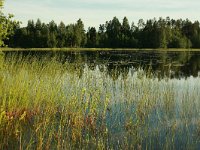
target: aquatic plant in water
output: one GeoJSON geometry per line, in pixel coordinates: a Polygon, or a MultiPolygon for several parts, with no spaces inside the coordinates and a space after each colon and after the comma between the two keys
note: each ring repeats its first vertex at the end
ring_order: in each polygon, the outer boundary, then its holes
{"type": "Polygon", "coordinates": [[[130,70],[126,78],[120,76],[115,80],[97,68],[91,70],[85,67],[83,71],[78,69],[75,64],[63,63],[54,58],[50,59],[38,60],[30,57],[24,58],[13,56],[9,58],[5,59],[1,56],[0,67],[0,145],[0,149],[156,149],[180,149],[194,148],[198,149],[200,146],[200,129],[199,112],[200,104],[199,100],[200,94],[200,78],[174,79],[159,79],[141,69],[135,70],[130,70]],[[80,71],[83,72],[82,76],[78,76],[80,71]]]}

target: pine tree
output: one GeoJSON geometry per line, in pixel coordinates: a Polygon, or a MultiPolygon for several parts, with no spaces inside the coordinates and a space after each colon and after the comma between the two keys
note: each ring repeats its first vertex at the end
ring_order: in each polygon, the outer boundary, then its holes
{"type": "Polygon", "coordinates": [[[130,26],[127,18],[125,17],[124,17],[122,25],[122,31],[121,44],[122,42],[121,47],[130,47],[131,46],[130,42],[131,36],[130,38],[131,35],[130,26]]]}
{"type": "Polygon", "coordinates": [[[67,46],[65,45],[66,41],[66,28],[64,23],[62,22],[61,22],[58,27],[58,32],[57,41],[58,39],[57,47],[61,47],[60,48],[67,46]]]}
{"type": "Polygon", "coordinates": [[[75,47],[83,47],[85,45],[86,41],[86,37],[84,27],[84,25],[81,19],[79,19],[75,25],[74,29],[75,43],[75,47]]]}
{"type": "Polygon", "coordinates": [[[98,39],[97,34],[95,27],[91,27],[91,29],[89,26],[87,34],[87,47],[96,47],[98,43],[98,39]]]}

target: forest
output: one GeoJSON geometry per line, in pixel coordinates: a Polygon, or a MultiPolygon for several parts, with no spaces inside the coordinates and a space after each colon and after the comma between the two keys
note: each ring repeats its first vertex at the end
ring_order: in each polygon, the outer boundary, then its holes
{"type": "Polygon", "coordinates": [[[58,25],[53,21],[47,24],[42,22],[39,18],[35,23],[33,20],[29,20],[26,27],[20,27],[20,24],[18,22],[13,28],[13,33],[4,42],[8,47],[27,48],[51,48],[76,47],[99,48],[200,48],[200,25],[198,21],[192,22],[188,19],[184,20],[181,19],[175,20],[168,17],[165,19],[161,18],[157,19],[150,19],[145,22],[143,19],[140,19],[136,26],[133,22],[131,25],[126,17],[124,17],[121,23],[118,18],[114,17],[113,19],[104,23],[99,25],[99,30],[94,27],[90,27],[85,31],[83,20],[79,19],[76,23],[65,25],[63,21],[58,25]]]}
{"type": "Polygon", "coordinates": [[[54,21],[47,23],[42,22],[39,18],[37,21],[29,20],[26,27],[21,27],[21,22],[13,20],[13,15],[5,16],[2,11],[3,4],[1,0],[0,1],[0,48],[5,46],[13,48],[64,48],[68,47],[103,48],[171,48],[200,48],[200,24],[198,20],[193,22],[188,19],[185,20],[181,19],[170,19],[170,17],[166,17],[165,19],[161,17],[158,19],[155,18],[147,20],[140,19],[136,25],[133,21],[130,25],[128,18],[125,16],[121,22],[117,17],[113,17],[113,19],[104,23],[105,24],[100,24],[98,30],[94,27],[89,27],[86,31],[83,22],[80,18],[76,23],[66,24],[63,21],[58,24],[54,21]]]}

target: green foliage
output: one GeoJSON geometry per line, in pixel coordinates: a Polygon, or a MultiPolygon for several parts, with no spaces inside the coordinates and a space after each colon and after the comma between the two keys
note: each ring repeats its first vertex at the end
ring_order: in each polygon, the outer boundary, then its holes
{"type": "Polygon", "coordinates": [[[0,0],[0,10],[3,6],[3,0],[0,0]]]}
{"type": "Polygon", "coordinates": [[[85,45],[86,41],[86,37],[84,27],[83,21],[82,23],[81,19],[79,19],[75,25],[74,30],[75,43],[75,47],[81,47],[85,45]]]}
{"type": "Polygon", "coordinates": [[[57,38],[59,39],[57,39],[58,43],[57,46],[61,48],[64,47],[66,47],[66,28],[64,23],[62,21],[58,27],[58,34],[57,38]]]}
{"type": "MultiPolygon", "coordinates": [[[[88,28],[87,32],[85,32],[83,23],[81,19],[80,19],[74,24],[65,25],[62,21],[58,26],[53,20],[48,24],[43,23],[38,19],[35,24],[33,20],[29,20],[27,27],[23,28],[15,27],[14,30],[14,35],[10,36],[10,40],[0,40],[7,42],[5,43],[11,47],[36,48],[54,48],[73,47],[114,48],[200,48],[200,25],[198,21],[192,22],[188,20],[180,20],[182,19],[175,20],[168,17],[166,19],[160,18],[157,21],[156,18],[148,20],[146,22],[142,19],[139,20],[136,27],[133,22],[130,26],[128,19],[124,17],[121,23],[116,16],[111,20],[106,22],[100,25],[98,31],[93,27],[88,28]]],[[[13,29],[9,27],[12,32],[13,29]]]]}
{"type": "Polygon", "coordinates": [[[19,25],[19,22],[14,21],[12,20],[13,16],[14,15],[9,14],[8,16],[5,16],[2,11],[3,6],[3,2],[5,1],[1,0],[0,1],[0,47],[5,46],[6,46],[5,41],[7,41],[8,40],[10,35],[14,34],[14,28],[19,25]]]}
{"type": "Polygon", "coordinates": [[[99,43],[98,42],[98,35],[96,30],[95,27],[91,27],[91,29],[89,26],[87,34],[87,45],[86,46],[91,48],[96,47],[97,47],[99,43]]]}
{"type": "MultiPolygon", "coordinates": [[[[189,149],[191,148],[198,149],[200,142],[200,126],[199,122],[200,112],[200,104],[199,100],[200,82],[200,78],[178,79],[169,80],[168,78],[161,79],[151,78],[142,70],[133,70],[133,76],[129,72],[125,80],[120,77],[114,80],[99,70],[92,71],[87,68],[83,70],[83,74],[80,78],[78,75],[80,71],[78,67],[79,63],[62,63],[56,58],[43,59],[39,61],[34,57],[15,56],[11,55],[4,59],[4,56],[0,57],[0,69],[1,67],[0,79],[0,149],[102,149],[189,149]]],[[[113,78],[114,78],[116,70],[113,70],[113,78]]]]}
{"type": "Polygon", "coordinates": [[[118,19],[119,18],[115,17],[111,20],[112,21],[106,22],[106,34],[108,38],[107,44],[108,42],[108,47],[117,48],[115,47],[120,47],[121,35],[121,24],[118,19]]]}
{"type": "Polygon", "coordinates": [[[122,29],[121,33],[122,31],[121,40],[121,47],[125,47],[126,48],[131,46],[131,32],[129,22],[127,18],[125,16],[122,23],[122,29]]]}

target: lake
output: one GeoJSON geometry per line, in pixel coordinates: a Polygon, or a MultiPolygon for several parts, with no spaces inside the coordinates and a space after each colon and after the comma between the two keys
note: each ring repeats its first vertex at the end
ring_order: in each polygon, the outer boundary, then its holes
{"type": "Polygon", "coordinates": [[[156,51],[142,51],[144,50],[136,51],[121,51],[98,51],[92,52],[94,51],[72,52],[62,52],[34,51],[28,52],[30,51],[16,52],[6,52],[6,55],[15,54],[25,56],[32,56],[36,57],[41,60],[45,57],[58,57],[63,63],[68,62],[72,64],[76,64],[76,69],[82,70],[81,73],[83,73],[84,68],[87,66],[89,69],[94,70],[98,68],[102,71],[107,73],[109,75],[114,79],[121,75],[124,77],[126,77],[129,71],[132,70],[142,69],[147,71],[151,73],[155,76],[159,78],[167,77],[174,78],[190,77],[191,76],[195,77],[199,77],[200,73],[200,52],[170,52],[166,51],[162,52],[156,51]]]}
{"type": "Polygon", "coordinates": [[[58,143],[65,148],[82,149],[167,149],[200,149],[200,73],[200,52],[152,52],[142,51],[138,52],[132,51],[99,51],[93,52],[89,51],[79,52],[41,52],[35,51],[27,52],[6,52],[4,61],[0,61],[1,72],[0,73],[0,85],[1,89],[0,93],[2,96],[1,111],[8,115],[2,117],[4,125],[9,127],[0,126],[0,133],[7,135],[6,139],[12,143],[19,144],[21,139],[25,147],[30,147],[33,149],[39,144],[38,140],[43,139],[44,143],[50,141],[50,146],[55,149],[58,143]],[[16,134],[16,128],[20,127],[21,136],[14,138],[16,134]],[[5,120],[6,117],[15,119],[5,120]],[[20,114],[18,119],[15,113],[20,114]]]}

